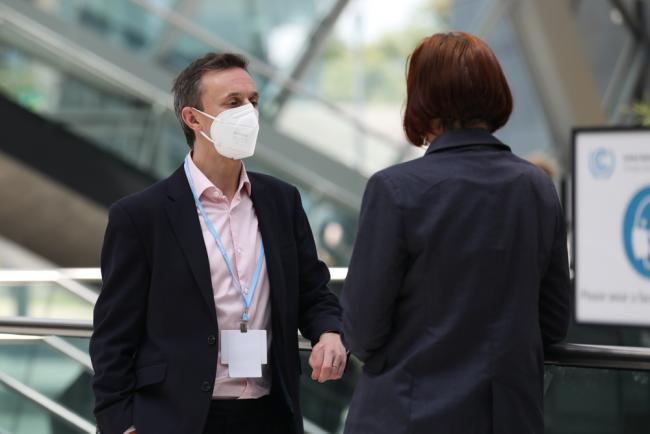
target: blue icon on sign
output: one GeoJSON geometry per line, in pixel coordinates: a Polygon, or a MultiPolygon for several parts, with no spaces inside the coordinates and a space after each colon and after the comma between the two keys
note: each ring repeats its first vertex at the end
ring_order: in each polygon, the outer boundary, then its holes
{"type": "Polygon", "coordinates": [[[650,186],[647,186],[634,195],[630,203],[625,214],[623,229],[623,233],[625,249],[628,259],[635,270],[645,278],[650,279],[650,186]]]}
{"type": "Polygon", "coordinates": [[[589,165],[592,175],[596,178],[601,179],[605,179],[610,177],[614,171],[615,167],[615,156],[613,152],[603,148],[598,148],[590,154],[589,165]]]}

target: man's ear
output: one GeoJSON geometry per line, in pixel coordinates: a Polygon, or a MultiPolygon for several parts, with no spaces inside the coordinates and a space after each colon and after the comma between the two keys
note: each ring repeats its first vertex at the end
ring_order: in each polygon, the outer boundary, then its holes
{"type": "Polygon", "coordinates": [[[196,111],[190,107],[186,106],[181,111],[181,117],[184,123],[191,129],[198,133],[202,130],[201,124],[198,119],[196,111]]]}

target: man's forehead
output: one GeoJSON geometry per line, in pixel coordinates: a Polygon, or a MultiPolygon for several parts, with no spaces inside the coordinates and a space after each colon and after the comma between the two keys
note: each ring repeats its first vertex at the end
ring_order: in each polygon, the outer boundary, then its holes
{"type": "Polygon", "coordinates": [[[201,81],[202,90],[215,96],[225,97],[234,94],[240,94],[247,95],[257,92],[256,84],[248,72],[240,68],[232,68],[227,70],[211,71],[204,74],[201,81]]]}

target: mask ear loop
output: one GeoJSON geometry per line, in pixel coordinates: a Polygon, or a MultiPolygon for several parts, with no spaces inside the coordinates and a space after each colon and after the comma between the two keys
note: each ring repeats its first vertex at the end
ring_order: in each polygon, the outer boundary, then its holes
{"type": "Polygon", "coordinates": [[[215,117],[214,117],[194,107],[190,107],[193,109],[209,118],[213,120],[217,118],[215,117]]]}
{"type": "MultiPolygon", "coordinates": [[[[214,121],[216,118],[194,107],[190,107],[193,109],[211,119],[214,121]]],[[[206,134],[202,129],[200,132],[201,135],[209,141],[214,144],[214,143],[213,139],[206,134]]]]}

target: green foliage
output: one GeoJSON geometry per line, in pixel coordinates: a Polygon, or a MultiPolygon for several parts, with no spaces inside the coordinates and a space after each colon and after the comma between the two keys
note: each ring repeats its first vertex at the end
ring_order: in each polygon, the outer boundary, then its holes
{"type": "Polygon", "coordinates": [[[15,71],[10,69],[0,68],[0,92],[22,105],[33,110],[37,109],[42,104],[43,96],[38,90],[34,84],[36,79],[32,71],[26,70],[15,71]]]}
{"type": "Polygon", "coordinates": [[[388,32],[370,43],[357,49],[349,46],[341,39],[333,37],[327,42],[321,58],[317,85],[319,93],[332,100],[352,102],[360,97],[367,102],[387,102],[391,103],[402,102],[405,96],[405,77],[407,57],[423,38],[444,29],[449,7],[447,0],[425,0],[421,7],[414,11],[413,18],[405,28],[388,32]],[[362,83],[362,89],[356,89],[362,83]],[[361,73],[363,80],[358,80],[361,73]]]}
{"type": "Polygon", "coordinates": [[[643,102],[638,102],[633,105],[632,110],[636,118],[637,122],[641,125],[650,127],[650,104],[643,102]]]}

